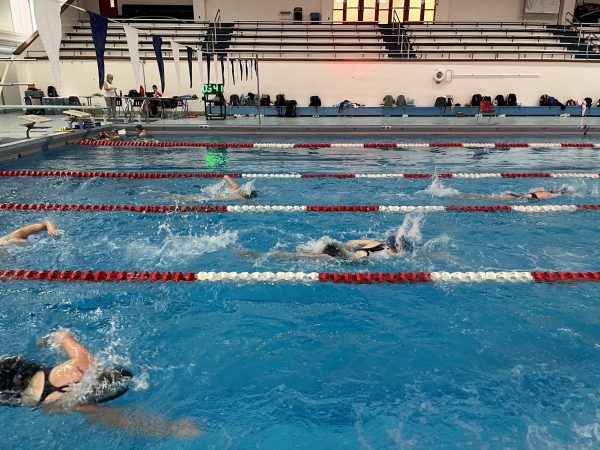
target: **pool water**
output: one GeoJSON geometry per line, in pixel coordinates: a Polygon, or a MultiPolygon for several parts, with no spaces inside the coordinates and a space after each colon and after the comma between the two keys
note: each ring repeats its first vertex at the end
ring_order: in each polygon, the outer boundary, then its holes
{"type": "MultiPolygon", "coordinates": [[[[143,436],[87,423],[81,415],[46,415],[37,410],[7,407],[0,410],[0,427],[13,439],[10,448],[218,448],[313,449],[356,448],[592,448],[600,446],[600,296],[596,284],[551,285],[517,284],[353,285],[54,283],[10,281],[2,284],[0,314],[3,354],[25,354],[50,364],[59,361],[59,354],[35,348],[35,339],[61,326],[72,330],[93,352],[131,368],[136,375],[131,391],[108,405],[171,419],[192,418],[206,433],[192,440],[143,436]]],[[[42,218],[55,221],[63,232],[55,239],[41,234],[30,238],[28,246],[3,249],[0,255],[4,268],[120,270],[221,271],[454,271],[551,270],[598,271],[599,263],[598,212],[558,213],[348,213],[144,214],[105,212],[1,212],[0,234],[42,218]],[[271,253],[315,250],[331,239],[383,238],[400,230],[415,243],[415,253],[400,258],[376,254],[367,261],[352,263],[319,260],[275,258],[271,253]]],[[[598,149],[507,149],[473,150],[468,148],[392,150],[339,149],[244,149],[83,147],[70,144],[63,149],[0,165],[0,169],[307,173],[490,172],[599,172],[598,149]]],[[[439,205],[542,204],[465,196],[527,191],[535,187],[566,187],[567,195],[551,199],[543,204],[598,204],[600,179],[358,179],[255,179],[259,196],[246,204],[323,205],[439,205]]],[[[2,178],[0,194],[5,203],[174,204],[172,194],[194,194],[217,181],[208,179],[132,179],[26,178],[2,178]]],[[[376,140],[337,136],[314,136],[293,141],[339,142],[376,140]]],[[[245,141],[292,142],[291,138],[258,136],[245,141]]],[[[482,142],[482,138],[451,138],[452,142],[482,142]]],[[[241,138],[224,136],[210,140],[240,142],[241,138]]],[[[161,140],[186,140],[190,137],[170,136],[161,140]]],[[[377,142],[406,140],[389,136],[377,142]]],[[[520,136],[513,141],[541,141],[520,136]]]]}

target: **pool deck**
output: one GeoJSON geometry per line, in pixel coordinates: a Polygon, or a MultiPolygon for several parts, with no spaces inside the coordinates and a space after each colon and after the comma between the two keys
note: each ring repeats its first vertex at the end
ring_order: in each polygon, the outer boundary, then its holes
{"type": "MultiPolygon", "coordinates": [[[[573,139],[600,136],[600,117],[402,117],[322,117],[298,118],[260,117],[253,116],[232,118],[222,121],[210,121],[203,118],[162,119],[143,124],[151,134],[246,135],[259,134],[296,136],[341,135],[356,136],[356,141],[365,141],[364,136],[369,136],[370,141],[377,142],[376,137],[403,136],[472,136],[482,138],[489,136],[561,136],[573,139]]],[[[52,128],[40,130],[32,130],[32,139],[25,139],[25,128],[19,125],[25,122],[17,117],[23,113],[0,114],[0,161],[19,158],[31,154],[56,148],[74,140],[93,137],[101,130],[116,128],[132,129],[137,123],[109,123],[93,129],[65,133],[53,131],[64,126],[64,118],[60,116],[48,116],[52,121],[42,124],[52,128]]]]}

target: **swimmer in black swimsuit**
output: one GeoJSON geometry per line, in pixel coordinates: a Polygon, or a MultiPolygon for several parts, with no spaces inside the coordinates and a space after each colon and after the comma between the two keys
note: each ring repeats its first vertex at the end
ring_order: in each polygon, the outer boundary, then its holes
{"type": "Polygon", "coordinates": [[[8,356],[0,357],[0,405],[41,407],[47,412],[67,412],[74,411],[84,414],[87,420],[101,423],[126,430],[137,434],[158,437],[194,437],[202,433],[195,424],[188,419],[171,421],[132,410],[124,411],[120,408],[102,407],[98,405],[121,396],[128,390],[128,385],[133,376],[131,372],[121,367],[102,369],[98,368],[95,359],[88,349],[78,342],[68,330],[60,330],[38,339],[38,347],[48,345],[62,348],[70,359],[54,367],[47,367],[20,356],[8,356]],[[84,386],[87,392],[82,392],[84,386]]]}
{"type": "MultiPolygon", "coordinates": [[[[385,241],[370,239],[356,240],[352,240],[345,243],[337,242],[332,242],[328,243],[318,252],[299,252],[295,253],[287,252],[281,252],[269,253],[268,256],[272,257],[290,259],[300,258],[315,259],[324,259],[333,258],[348,261],[363,259],[374,253],[385,252],[390,255],[397,256],[405,255],[413,251],[413,246],[411,242],[402,235],[398,239],[395,235],[391,235],[385,241]]],[[[250,250],[244,249],[239,252],[239,254],[258,257],[262,254],[250,250]]]]}
{"type": "MultiPolygon", "coordinates": [[[[92,366],[94,359],[90,352],[74,338],[72,334],[65,330],[59,330],[38,340],[38,346],[49,344],[62,347],[69,359],[55,367],[47,367],[19,356],[8,356],[0,359],[0,399],[1,403],[20,404],[34,406],[42,406],[58,401],[62,406],[80,404],[81,399],[72,397],[73,387],[83,379],[84,375],[92,366]]],[[[119,395],[123,394],[127,389],[127,382],[133,375],[124,369],[115,369],[115,378],[119,374],[125,384],[120,388],[119,395]]],[[[94,398],[94,402],[100,401],[94,398]]]]}

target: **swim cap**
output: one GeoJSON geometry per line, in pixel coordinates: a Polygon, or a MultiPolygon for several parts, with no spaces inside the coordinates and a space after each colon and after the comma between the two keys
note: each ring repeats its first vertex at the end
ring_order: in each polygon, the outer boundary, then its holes
{"type": "Polygon", "coordinates": [[[85,397],[87,401],[95,403],[103,403],[118,398],[127,392],[129,382],[133,377],[133,373],[124,368],[116,366],[102,370],[92,385],[91,390],[85,397]]]}
{"type": "Polygon", "coordinates": [[[144,127],[143,126],[138,124],[136,127],[136,130],[141,131],[145,130],[144,129],[144,127]]]}
{"type": "Polygon", "coordinates": [[[337,257],[344,256],[344,252],[340,245],[336,243],[330,243],[326,245],[322,251],[323,254],[328,255],[333,257],[337,257]]]}
{"type": "Polygon", "coordinates": [[[414,250],[412,243],[406,239],[403,235],[398,238],[394,235],[390,235],[386,241],[386,245],[390,248],[398,252],[403,251],[401,252],[409,253],[414,250]]]}
{"type": "Polygon", "coordinates": [[[122,129],[118,130],[118,135],[120,136],[124,136],[126,135],[126,131],[125,129],[122,129]]]}

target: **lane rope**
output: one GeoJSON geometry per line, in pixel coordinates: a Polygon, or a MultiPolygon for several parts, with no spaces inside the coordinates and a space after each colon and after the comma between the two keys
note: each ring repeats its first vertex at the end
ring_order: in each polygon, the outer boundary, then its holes
{"type": "Polygon", "coordinates": [[[298,148],[355,148],[378,149],[409,148],[480,148],[484,149],[501,148],[600,148],[600,143],[575,142],[561,143],[552,142],[548,143],[523,142],[483,143],[434,142],[428,143],[409,142],[391,143],[251,143],[229,142],[157,142],[87,139],[75,141],[76,145],[122,147],[161,147],[165,148],[182,147],[253,148],[291,149],[298,148]]]}
{"type": "Polygon", "coordinates": [[[543,283],[600,282],[600,272],[574,272],[570,271],[554,272],[537,272],[513,271],[491,272],[356,272],[352,273],[328,272],[203,272],[194,272],[123,271],[57,270],[6,270],[0,270],[0,281],[27,280],[32,281],[99,282],[228,282],[246,283],[250,282],[275,283],[303,283],[374,284],[449,283],[475,283],[484,282],[517,283],[532,282],[543,283]]]}
{"type": "Polygon", "coordinates": [[[494,178],[508,178],[512,179],[525,178],[600,178],[600,173],[591,173],[571,172],[567,173],[549,172],[500,173],[442,173],[438,174],[418,173],[369,173],[365,174],[349,173],[307,173],[303,174],[291,173],[202,173],[180,172],[109,172],[87,171],[49,171],[27,170],[0,170],[0,177],[64,177],[87,178],[112,178],[145,179],[186,178],[205,178],[209,179],[220,178],[227,175],[233,178],[313,179],[322,178],[345,179],[364,178],[388,178],[429,179],[434,177],[443,178],[466,178],[471,179],[494,178]]]}
{"type": "Polygon", "coordinates": [[[299,206],[283,205],[145,205],[54,204],[44,203],[35,204],[21,203],[0,203],[0,211],[99,211],[122,212],[151,213],[223,213],[228,212],[239,213],[262,212],[352,212],[356,213],[381,212],[398,212],[402,213],[415,212],[483,212],[487,213],[515,211],[529,213],[570,212],[583,211],[595,211],[600,210],[600,205],[589,204],[577,205],[519,205],[467,206],[454,205],[440,206],[413,206],[409,205],[397,206],[357,205],[303,205],[299,206]]]}

